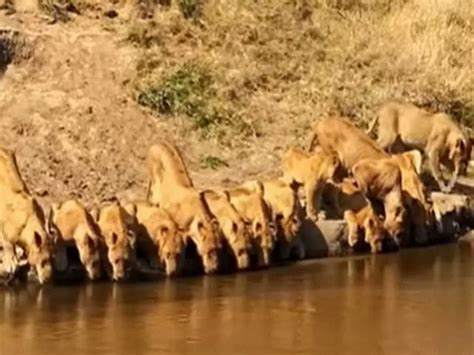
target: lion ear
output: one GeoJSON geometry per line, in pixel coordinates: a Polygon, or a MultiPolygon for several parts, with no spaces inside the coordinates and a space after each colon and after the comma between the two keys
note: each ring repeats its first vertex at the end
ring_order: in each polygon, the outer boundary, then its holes
{"type": "Polygon", "coordinates": [[[259,195],[263,197],[264,195],[264,187],[263,183],[259,180],[255,180],[254,182],[255,190],[259,195]]]}
{"type": "Polygon", "coordinates": [[[124,209],[130,216],[135,217],[136,217],[137,211],[137,205],[135,203],[131,202],[126,204],[123,207],[124,209]]]}
{"type": "Polygon", "coordinates": [[[98,206],[93,206],[90,211],[90,215],[96,223],[98,222],[99,218],[99,216],[100,210],[98,206]]]}
{"type": "Polygon", "coordinates": [[[408,152],[404,153],[408,158],[413,165],[415,169],[417,174],[419,174],[421,173],[422,165],[422,156],[421,152],[415,149],[408,152]]]}
{"type": "Polygon", "coordinates": [[[461,151],[465,149],[465,142],[461,139],[457,139],[456,144],[456,148],[460,149],[461,151]]]}

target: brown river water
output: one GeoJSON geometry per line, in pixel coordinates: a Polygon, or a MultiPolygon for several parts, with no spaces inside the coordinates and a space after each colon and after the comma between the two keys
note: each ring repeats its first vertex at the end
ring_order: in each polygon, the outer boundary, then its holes
{"type": "Polygon", "coordinates": [[[0,355],[39,354],[322,354],[400,354],[474,354],[474,250],[468,246],[446,245],[431,248],[404,250],[398,253],[375,256],[367,255],[348,258],[320,259],[267,270],[229,275],[174,279],[151,283],[115,284],[102,283],[72,286],[49,286],[43,289],[33,285],[9,290],[0,289],[0,355]]]}

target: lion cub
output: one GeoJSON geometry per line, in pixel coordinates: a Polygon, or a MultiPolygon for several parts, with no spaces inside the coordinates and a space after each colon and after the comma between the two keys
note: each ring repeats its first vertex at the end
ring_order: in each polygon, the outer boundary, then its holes
{"type": "MultiPolygon", "coordinates": [[[[292,250],[296,251],[298,259],[303,259],[305,255],[305,251],[304,246],[299,236],[299,232],[302,222],[302,207],[297,195],[297,191],[288,184],[281,178],[270,178],[261,180],[260,184],[263,184],[263,196],[264,200],[272,214],[272,220],[276,227],[276,238],[278,245],[279,259],[288,259],[292,250]]],[[[246,182],[245,186],[253,187],[255,191],[259,191],[258,180],[246,182]]]]}
{"type": "Polygon", "coordinates": [[[338,218],[343,218],[347,223],[349,232],[348,235],[348,243],[352,248],[360,239],[360,232],[364,233],[364,241],[370,245],[372,253],[377,253],[382,251],[382,242],[385,236],[385,231],[383,227],[383,223],[374,210],[370,202],[367,198],[357,186],[355,180],[347,178],[339,183],[328,183],[325,188],[323,195],[324,200],[334,207],[335,212],[338,218]]]}
{"type": "Polygon", "coordinates": [[[339,166],[339,161],[336,155],[327,154],[320,150],[313,153],[308,153],[296,147],[291,147],[284,155],[282,159],[283,181],[290,185],[294,184],[304,187],[306,200],[306,215],[315,222],[318,220],[318,215],[320,211],[322,190],[326,181],[332,179],[339,166]]]}
{"type": "Polygon", "coordinates": [[[444,113],[432,113],[408,103],[389,102],[383,105],[369,127],[368,134],[372,131],[378,121],[378,143],[385,149],[392,151],[397,149],[397,143],[402,145],[401,149],[418,149],[424,151],[428,159],[433,176],[443,192],[450,192],[455,185],[458,175],[465,175],[471,156],[472,140],[450,116],[444,113]],[[440,167],[441,164],[454,171],[447,186],[443,180],[440,167]]]}
{"type": "Polygon", "coordinates": [[[119,281],[128,278],[129,273],[135,261],[135,247],[136,237],[131,228],[133,224],[131,217],[116,198],[103,202],[100,207],[93,210],[92,214],[98,225],[100,230],[101,236],[107,248],[107,258],[112,269],[112,280],[119,281]]]}
{"type": "Polygon", "coordinates": [[[148,154],[147,162],[149,174],[149,182],[147,196],[148,202],[165,208],[171,215],[181,229],[185,230],[185,240],[191,239],[196,246],[197,252],[201,257],[205,273],[211,273],[218,270],[218,251],[221,247],[221,232],[218,221],[213,217],[202,194],[195,189],[180,153],[176,146],[166,143],[161,143],[151,147],[148,154]]]}
{"type": "Polygon", "coordinates": [[[3,262],[9,274],[13,274],[18,266],[19,261],[15,251],[18,247],[26,253],[26,257],[30,266],[35,268],[39,283],[42,284],[50,280],[52,273],[52,245],[50,236],[46,233],[46,223],[43,211],[37,202],[30,194],[20,174],[14,153],[8,149],[0,148],[0,243],[3,247],[3,262]]]}
{"type": "Polygon", "coordinates": [[[244,185],[227,190],[228,195],[232,204],[250,227],[251,231],[251,239],[255,248],[258,253],[258,264],[261,266],[268,266],[270,263],[270,256],[273,249],[276,236],[276,230],[275,226],[271,220],[271,213],[263,198],[263,185],[257,181],[258,188],[257,192],[253,187],[245,186],[244,185]]]}
{"type": "Polygon", "coordinates": [[[84,266],[87,272],[88,277],[93,280],[99,277],[101,273],[100,254],[100,233],[91,216],[85,208],[76,200],[73,199],[59,204],[52,204],[51,211],[48,220],[48,228],[50,232],[56,236],[55,243],[57,250],[73,245],[77,248],[81,262],[84,266]]]}
{"type": "Polygon", "coordinates": [[[184,235],[183,231],[179,229],[176,223],[168,212],[162,208],[143,201],[131,203],[125,207],[129,213],[135,217],[138,225],[137,236],[137,249],[142,247],[149,260],[153,260],[157,256],[159,261],[164,264],[166,275],[171,276],[178,273],[184,261],[184,235]],[[151,243],[146,242],[151,241],[151,243]]]}
{"type": "Polygon", "coordinates": [[[242,270],[249,267],[249,257],[248,253],[250,248],[250,236],[249,229],[240,215],[231,203],[229,193],[225,191],[221,192],[210,190],[205,190],[202,193],[211,212],[215,217],[219,223],[223,233],[223,235],[236,259],[238,269],[242,270]]]}

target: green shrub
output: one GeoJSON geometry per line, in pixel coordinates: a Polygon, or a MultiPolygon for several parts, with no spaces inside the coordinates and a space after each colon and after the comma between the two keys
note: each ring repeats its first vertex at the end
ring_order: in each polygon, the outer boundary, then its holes
{"type": "Polygon", "coordinates": [[[229,165],[223,160],[217,157],[213,156],[206,156],[201,158],[200,163],[200,168],[203,169],[210,169],[215,170],[219,168],[220,167],[228,167],[229,165]]]}

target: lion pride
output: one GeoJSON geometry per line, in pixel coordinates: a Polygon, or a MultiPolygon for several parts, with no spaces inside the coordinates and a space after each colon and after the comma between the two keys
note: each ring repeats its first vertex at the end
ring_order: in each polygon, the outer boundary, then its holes
{"type": "Polygon", "coordinates": [[[177,147],[171,144],[162,142],[151,147],[149,151],[147,161],[149,176],[147,199],[150,203],[158,205],[166,209],[181,229],[185,230],[185,240],[191,239],[196,246],[197,252],[201,256],[205,273],[211,273],[218,270],[218,251],[221,247],[221,230],[218,222],[212,215],[202,194],[194,187],[181,155],[177,147]]]}
{"type": "Polygon", "coordinates": [[[472,147],[472,140],[448,114],[442,113],[432,113],[408,103],[388,102],[380,108],[377,115],[369,126],[368,133],[374,130],[375,126],[379,122],[377,135],[379,144],[388,151],[395,152],[405,148],[423,150],[428,159],[433,176],[443,192],[450,192],[455,185],[458,175],[465,175],[470,160],[472,147]],[[444,165],[453,172],[449,182],[446,186],[441,173],[440,165],[444,165]]]}
{"type": "Polygon", "coordinates": [[[71,199],[59,204],[53,204],[48,219],[48,229],[50,233],[56,237],[55,243],[56,249],[72,246],[76,247],[78,251],[80,260],[86,270],[88,277],[93,280],[101,276],[100,251],[100,232],[88,211],[84,208],[80,202],[75,199],[71,199]]]}
{"type": "Polygon", "coordinates": [[[403,204],[401,182],[401,172],[398,164],[391,159],[389,155],[363,132],[352,124],[349,119],[341,117],[329,117],[321,119],[314,124],[310,145],[311,150],[317,140],[320,146],[326,153],[336,155],[346,170],[351,172],[362,191],[371,199],[383,201],[385,215],[384,227],[397,241],[403,231],[406,211],[403,204]]]}
{"type": "Polygon", "coordinates": [[[52,273],[51,261],[52,257],[52,244],[50,236],[46,233],[46,221],[43,211],[37,202],[29,193],[18,169],[15,155],[12,151],[5,148],[0,148],[0,242],[4,250],[3,261],[9,273],[13,274],[18,265],[17,256],[15,252],[16,247],[20,247],[25,252],[29,265],[35,268],[39,283],[42,284],[50,280],[52,273]]]}

